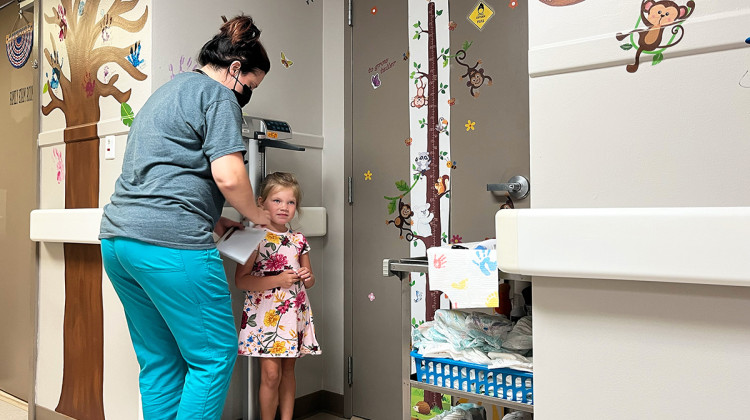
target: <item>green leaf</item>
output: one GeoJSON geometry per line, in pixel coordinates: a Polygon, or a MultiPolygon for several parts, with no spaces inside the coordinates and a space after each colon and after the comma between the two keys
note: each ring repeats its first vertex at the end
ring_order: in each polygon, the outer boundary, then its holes
{"type": "Polygon", "coordinates": [[[450,193],[446,193],[445,196],[445,197],[450,198],[450,193]]]}
{"type": "Polygon", "coordinates": [[[411,281],[410,282],[410,286],[414,286],[416,283],[417,282],[413,280],[411,281]]]}
{"type": "Polygon", "coordinates": [[[417,241],[414,241],[413,244],[414,247],[417,247],[417,241]]]}
{"type": "Polygon", "coordinates": [[[126,103],[122,103],[121,106],[121,117],[123,124],[131,128],[135,115],[131,107],[126,103]]]}
{"type": "Polygon", "coordinates": [[[462,45],[462,49],[465,51],[469,49],[473,42],[465,41],[464,42],[462,45]]]}
{"type": "Polygon", "coordinates": [[[660,52],[654,56],[652,63],[654,66],[658,64],[663,61],[664,57],[662,53],[660,52]]]}
{"type": "Polygon", "coordinates": [[[398,189],[403,192],[408,192],[409,190],[409,185],[406,181],[402,180],[400,180],[395,183],[395,184],[398,189]]]}
{"type": "Polygon", "coordinates": [[[391,200],[388,205],[388,210],[389,214],[393,214],[396,210],[396,200],[391,200]]]}
{"type": "Polygon", "coordinates": [[[47,93],[47,92],[49,88],[49,84],[50,83],[46,82],[43,88],[43,93],[47,93]]]}
{"type": "Polygon", "coordinates": [[[414,28],[418,28],[420,25],[420,23],[418,22],[413,25],[414,28]]]}
{"type": "Polygon", "coordinates": [[[415,181],[419,179],[419,174],[416,174],[416,172],[413,176],[413,178],[415,181]]]}
{"type": "Polygon", "coordinates": [[[415,36],[414,34],[413,39],[419,39],[419,33],[415,33],[415,36]]]}
{"type": "Polygon", "coordinates": [[[416,68],[418,68],[418,64],[415,60],[415,62],[413,62],[413,66],[416,68]]]}
{"type": "Polygon", "coordinates": [[[448,61],[446,58],[443,62],[443,66],[444,68],[447,67],[448,63],[448,61]]]}
{"type": "Polygon", "coordinates": [[[421,34],[417,34],[417,38],[418,40],[421,39],[421,34]]]}
{"type": "Polygon", "coordinates": [[[632,44],[628,43],[620,45],[620,48],[626,51],[631,49],[633,48],[632,44]]]}
{"type": "Polygon", "coordinates": [[[442,14],[443,11],[442,10],[438,10],[436,13],[437,16],[443,15],[442,14]]]}

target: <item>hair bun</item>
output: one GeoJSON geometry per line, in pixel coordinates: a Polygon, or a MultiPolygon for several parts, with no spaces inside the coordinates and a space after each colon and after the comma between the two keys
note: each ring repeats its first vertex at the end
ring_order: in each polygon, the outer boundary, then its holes
{"type": "Polygon", "coordinates": [[[233,18],[223,24],[220,30],[221,34],[230,39],[233,45],[242,48],[253,45],[258,40],[261,31],[254,24],[253,19],[249,16],[241,15],[233,18]]]}

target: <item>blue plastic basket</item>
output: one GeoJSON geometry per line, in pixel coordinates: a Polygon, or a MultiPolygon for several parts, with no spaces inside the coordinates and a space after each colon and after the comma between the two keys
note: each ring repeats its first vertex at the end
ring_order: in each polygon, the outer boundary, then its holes
{"type": "Polygon", "coordinates": [[[533,374],[506,368],[489,369],[484,365],[440,358],[425,358],[414,349],[411,354],[415,362],[416,368],[417,381],[428,384],[507,400],[526,404],[533,405],[533,374]]]}

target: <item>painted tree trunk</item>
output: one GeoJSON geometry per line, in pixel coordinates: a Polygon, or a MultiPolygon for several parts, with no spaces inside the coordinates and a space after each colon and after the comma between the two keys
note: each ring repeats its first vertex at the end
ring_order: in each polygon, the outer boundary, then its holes
{"type": "MultiPolygon", "coordinates": [[[[102,290],[102,265],[99,245],[66,243],[64,247],[65,273],[65,309],[63,326],[64,356],[62,390],[56,411],[76,419],[104,420],[103,389],[103,315],[102,290]]],[[[65,209],[98,207],[99,181],[99,141],[95,122],[65,129],[66,157],[65,209]]]]}
{"type": "MultiPolygon", "coordinates": [[[[440,198],[437,192],[433,187],[439,178],[439,149],[438,112],[438,75],[436,31],[435,20],[435,2],[428,2],[428,75],[427,90],[429,94],[427,128],[427,150],[431,163],[426,173],[427,189],[426,187],[427,201],[434,216],[430,223],[431,235],[424,239],[426,249],[441,245],[441,219],[440,198]]],[[[434,321],[434,315],[440,304],[441,291],[432,291],[430,287],[429,275],[426,275],[425,304],[426,304],[425,321],[434,321]]],[[[424,399],[431,407],[440,406],[441,402],[441,394],[425,391],[424,399]]]]}

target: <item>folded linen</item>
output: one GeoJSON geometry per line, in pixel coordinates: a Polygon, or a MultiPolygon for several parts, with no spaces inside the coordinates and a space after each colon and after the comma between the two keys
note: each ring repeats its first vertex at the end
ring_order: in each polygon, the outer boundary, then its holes
{"type": "Polygon", "coordinates": [[[429,281],[431,290],[439,290],[446,294],[450,300],[452,308],[466,308],[495,307],[499,305],[496,247],[496,239],[492,239],[482,242],[460,244],[468,249],[454,249],[450,246],[428,248],[427,252],[429,281]]]}

